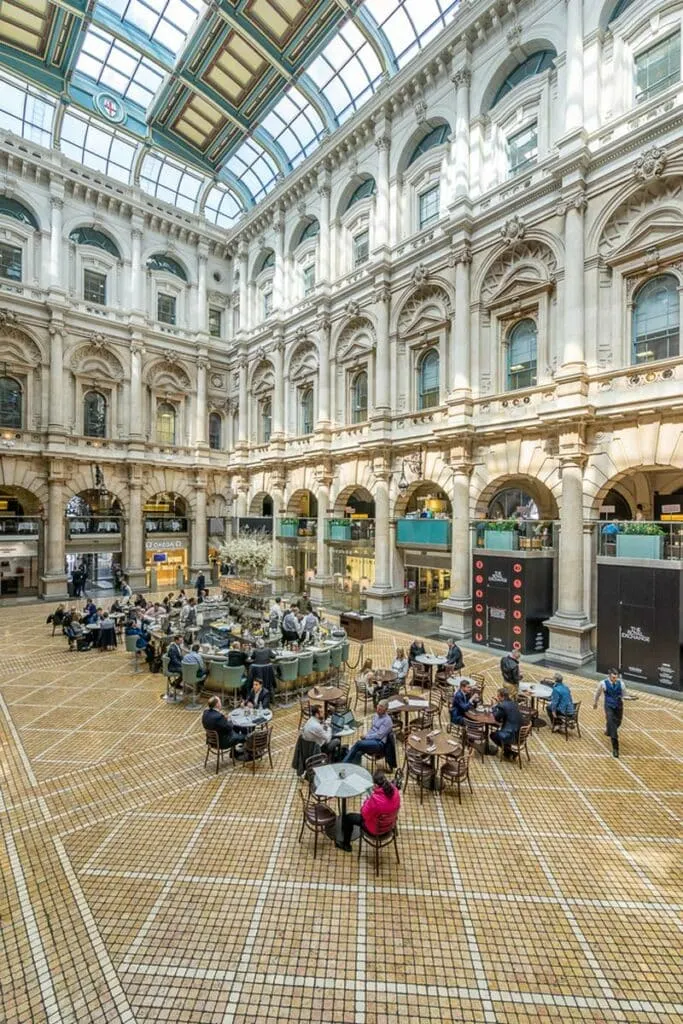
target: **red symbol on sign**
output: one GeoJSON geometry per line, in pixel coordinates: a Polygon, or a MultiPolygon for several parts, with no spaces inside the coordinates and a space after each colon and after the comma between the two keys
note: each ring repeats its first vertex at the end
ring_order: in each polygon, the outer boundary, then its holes
{"type": "Polygon", "coordinates": [[[522,586],[522,581],[518,579],[517,579],[513,581],[513,587],[519,590],[522,586]]]}
{"type": "Polygon", "coordinates": [[[520,626],[513,626],[513,633],[516,635],[520,635],[522,631],[520,626]]]}
{"type": "Polygon", "coordinates": [[[481,619],[475,619],[475,625],[479,628],[483,627],[483,620],[481,619]]]}
{"type": "Polygon", "coordinates": [[[478,575],[476,576],[475,577],[475,582],[479,584],[483,582],[483,577],[482,575],[478,575]]]}
{"type": "Polygon", "coordinates": [[[475,563],[475,568],[480,569],[484,568],[483,567],[483,563],[481,560],[477,560],[475,563]]]}
{"type": "Polygon", "coordinates": [[[475,639],[477,642],[481,642],[483,639],[483,635],[480,633],[476,633],[475,635],[475,639]]]}
{"type": "Polygon", "coordinates": [[[114,100],[108,97],[102,101],[102,106],[105,112],[110,118],[114,118],[118,116],[118,106],[114,100]]]}
{"type": "Polygon", "coordinates": [[[483,591],[480,589],[479,589],[475,591],[475,597],[480,598],[484,597],[483,596],[483,591]]]}
{"type": "Polygon", "coordinates": [[[517,610],[513,610],[513,618],[517,619],[521,619],[522,615],[521,611],[517,610]]]}
{"type": "Polygon", "coordinates": [[[521,573],[522,569],[522,565],[519,563],[515,563],[513,566],[513,571],[517,573],[521,573]]]}
{"type": "Polygon", "coordinates": [[[521,595],[519,595],[515,594],[514,596],[513,594],[513,603],[518,604],[520,604],[522,600],[521,595]]]}
{"type": "Polygon", "coordinates": [[[480,613],[484,612],[483,611],[483,605],[481,604],[476,604],[475,607],[475,612],[480,613]]]}
{"type": "Polygon", "coordinates": [[[512,645],[513,649],[518,650],[522,649],[521,648],[521,643],[518,641],[514,641],[512,645]]]}

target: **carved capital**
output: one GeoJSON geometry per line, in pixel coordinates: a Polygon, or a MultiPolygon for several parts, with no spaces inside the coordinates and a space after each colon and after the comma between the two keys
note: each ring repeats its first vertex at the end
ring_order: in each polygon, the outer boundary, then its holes
{"type": "Polygon", "coordinates": [[[198,370],[203,371],[208,371],[210,364],[208,358],[200,355],[197,359],[197,366],[198,370]]]}
{"type": "Polygon", "coordinates": [[[359,316],[360,312],[360,306],[358,302],[351,300],[346,304],[344,311],[347,316],[354,318],[359,316]]]}
{"type": "Polygon", "coordinates": [[[373,298],[375,303],[387,303],[390,301],[391,293],[389,286],[384,283],[376,288],[373,298]]]}
{"type": "Polygon", "coordinates": [[[328,314],[324,313],[318,317],[316,325],[317,329],[324,335],[328,337],[331,330],[332,322],[328,314]]]}
{"type": "Polygon", "coordinates": [[[470,70],[466,68],[462,68],[455,71],[451,77],[452,82],[454,83],[457,89],[462,87],[469,88],[471,81],[471,74],[470,70]]]}
{"type": "Polygon", "coordinates": [[[460,264],[467,265],[471,264],[473,259],[471,247],[468,243],[463,243],[465,244],[452,248],[449,254],[449,266],[454,267],[460,264]]]}
{"type": "Polygon", "coordinates": [[[385,151],[389,149],[391,141],[391,137],[387,134],[381,134],[374,139],[376,148],[380,151],[385,151]]]}
{"type": "Polygon", "coordinates": [[[633,173],[635,178],[641,181],[647,181],[663,175],[667,164],[667,156],[665,151],[661,147],[653,146],[648,149],[644,150],[636,160],[633,167],[633,173]]]}
{"type": "MultiPolygon", "coordinates": [[[[6,308],[2,308],[0,311],[0,326],[16,325],[18,321],[16,314],[12,311],[6,308]]],[[[50,324],[50,334],[52,335],[53,331],[57,329],[50,324]]]]}

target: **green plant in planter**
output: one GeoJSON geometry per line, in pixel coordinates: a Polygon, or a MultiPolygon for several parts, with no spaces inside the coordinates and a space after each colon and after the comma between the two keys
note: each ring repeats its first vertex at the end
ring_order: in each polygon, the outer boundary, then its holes
{"type": "Polygon", "coordinates": [[[621,532],[625,534],[648,536],[660,536],[665,534],[665,531],[655,523],[638,521],[634,521],[624,523],[621,528],[621,532]]]}
{"type": "Polygon", "coordinates": [[[287,517],[281,519],[281,525],[297,526],[298,528],[299,522],[299,518],[287,517]]]}
{"type": "Polygon", "coordinates": [[[514,519],[504,519],[498,520],[486,521],[485,526],[486,531],[503,532],[508,532],[513,530],[517,527],[518,520],[514,519]]]}
{"type": "Polygon", "coordinates": [[[330,525],[333,526],[346,527],[351,525],[351,520],[348,518],[332,518],[330,521],[330,525]]]}

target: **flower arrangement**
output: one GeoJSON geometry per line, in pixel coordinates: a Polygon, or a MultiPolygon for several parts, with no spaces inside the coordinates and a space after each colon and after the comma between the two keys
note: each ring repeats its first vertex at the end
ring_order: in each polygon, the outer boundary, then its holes
{"type": "Polygon", "coordinates": [[[620,527],[621,532],[625,534],[637,535],[656,536],[664,535],[665,531],[656,523],[640,521],[623,522],[620,527]]]}
{"type": "Polygon", "coordinates": [[[261,533],[248,536],[240,536],[232,539],[221,545],[219,552],[221,559],[232,562],[237,566],[238,574],[248,578],[258,579],[263,577],[272,564],[272,540],[261,533]]]}

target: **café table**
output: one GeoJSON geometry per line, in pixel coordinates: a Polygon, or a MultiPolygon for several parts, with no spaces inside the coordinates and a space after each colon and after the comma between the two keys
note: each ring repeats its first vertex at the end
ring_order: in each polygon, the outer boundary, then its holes
{"type": "MultiPolygon", "coordinates": [[[[409,733],[406,739],[406,746],[417,753],[430,758],[432,763],[441,758],[462,754],[462,744],[448,735],[444,730],[437,729],[435,730],[414,730],[409,733]]],[[[437,774],[435,770],[432,787],[437,788],[437,774]]]]}
{"type": "Polygon", "coordinates": [[[434,667],[441,667],[447,663],[447,657],[429,654],[423,654],[416,657],[415,661],[429,668],[430,687],[432,683],[433,671],[434,667]]]}
{"type": "Polygon", "coordinates": [[[266,708],[262,708],[256,709],[239,707],[229,712],[227,716],[232,725],[237,729],[249,733],[262,725],[266,725],[272,720],[273,714],[271,710],[266,708]]]}
{"type": "MultiPolygon", "coordinates": [[[[335,840],[341,843],[343,838],[342,827],[342,820],[347,808],[346,802],[349,797],[360,796],[372,789],[372,776],[366,769],[359,765],[342,763],[319,766],[314,771],[314,791],[316,796],[336,798],[340,801],[340,810],[333,827],[335,840]]],[[[351,840],[357,839],[361,830],[355,825],[351,840]]]]}
{"type": "Polygon", "coordinates": [[[519,694],[530,697],[531,701],[532,715],[532,719],[533,725],[537,728],[547,725],[547,723],[539,718],[537,701],[548,701],[551,697],[553,692],[551,687],[542,683],[526,682],[522,681],[519,685],[519,694]]]}
{"type": "Polygon", "coordinates": [[[499,723],[492,713],[491,709],[487,709],[483,710],[470,710],[465,713],[465,718],[477,724],[484,725],[484,752],[487,754],[496,754],[496,749],[489,749],[489,734],[491,727],[497,727],[499,723]]]}
{"type": "Polygon", "coordinates": [[[400,713],[404,715],[404,721],[407,726],[408,717],[410,713],[419,713],[426,710],[430,707],[429,701],[422,697],[414,697],[409,695],[406,697],[392,696],[388,701],[387,710],[390,715],[400,713]]]}
{"type": "Polygon", "coordinates": [[[314,687],[308,691],[307,695],[311,703],[317,704],[322,703],[324,708],[322,717],[327,718],[327,713],[328,705],[337,701],[343,698],[344,694],[340,688],[332,686],[323,686],[319,687],[314,687]]]}
{"type": "Polygon", "coordinates": [[[377,670],[373,670],[372,674],[375,684],[385,684],[395,682],[398,677],[398,673],[391,669],[379,669],[377,670]]]}

